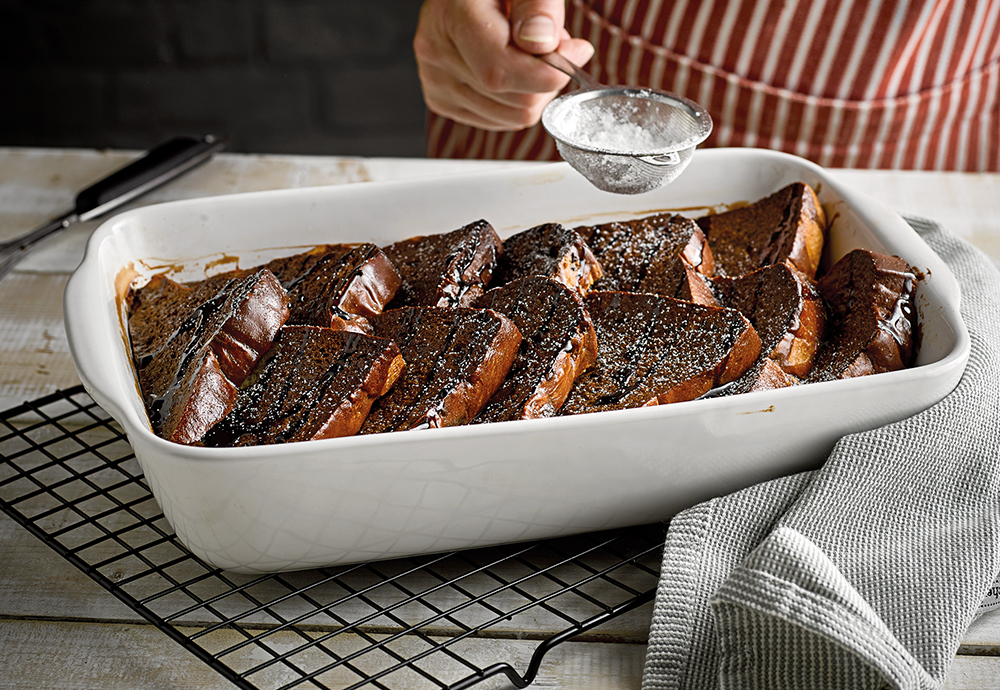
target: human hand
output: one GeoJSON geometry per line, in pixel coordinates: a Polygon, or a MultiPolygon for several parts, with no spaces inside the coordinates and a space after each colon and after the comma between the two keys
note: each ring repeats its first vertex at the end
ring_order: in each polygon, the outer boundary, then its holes
{"type": "Polygon", "coordinates": [[[532,56],[557,51],[577,65],[585,64],[594,54],[593,46],[585,40],[571,38],[565,28],[565,0],[509,0],[509,16],[503,0],[424,0],[413,44],[426,104],[433,112],[461,123],[491,130],[516,130],[534,125],[540,118],[542,110],[568,82],[568,77],[532,56]]]}

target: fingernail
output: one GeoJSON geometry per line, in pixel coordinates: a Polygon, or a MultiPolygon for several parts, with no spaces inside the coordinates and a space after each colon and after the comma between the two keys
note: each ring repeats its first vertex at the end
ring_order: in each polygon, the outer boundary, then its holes
{"type": "Polygon", "coordinates": [[[555,40],[555,23],[548,17],[540,15],[526,19],[521,25],[518,36],[522,40],[537,43],[547,43],[555,40]]]}

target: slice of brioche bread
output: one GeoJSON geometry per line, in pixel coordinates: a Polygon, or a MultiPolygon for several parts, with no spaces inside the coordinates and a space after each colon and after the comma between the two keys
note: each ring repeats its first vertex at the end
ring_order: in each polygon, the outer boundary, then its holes
{"type": "Polygon", "coordinates": [[[825,320],[825,309],[815,285],[798,271],[787,264],[775,264],[738,277],[715,277],[712,282],[714,291],[723,305],[740,311],[750,320],[759,335],[762,345],[762,356],[771,358],[787,374],[800,378],[807,376],[812,368],[815,354],[822,336],[825,320]]]}
{"type": "Polygon", "coordinates": [[[808,380],[819,381],[851,377],[901,369],[912,365],[915,355],[916,311],[915,298],[916,275],[912,268],[901,258],[859,249],[844,255],[816,285],[828,309],[828,334],[817,354],[815,367],[808,380]]]}
{"type": "Polygon", "coordinates": [[[554,416],[564,402],[576,378],[596,360],[597,344],[595,332],[582,298],[576,291],[552,279],[540,276],[528,276],[489,291],[477,301],[475,306],[494,310],[510,318],[523,336],[517,356],[503,383],[473,422],[479,423],[554,416]]]}
{"type": "Polygon", "coordinates": [[[374,335],[395,341],[407,363],[404,373],[390,392],[376,402],[361,430],[362,434],[423,428],[445,427],[466,424],[478,414],[503,382],[517,354],[522,335],[508,317],[490,310],[462,308],[426,307],[389,310],[371,318],[374,335]]]}
{"type": "Polygon", "coordinates": [[[165,438],[181,443],[194,443],[226,413],[234,398],[234,389],[241,385],[259,358],[271,345],[275,334],[288,318],[287,294],[270,270],[263,270],[228,281],[214,297],[198,305],[167,338],[159,350],[145,355],[136,362],[138,376],[154,430],[165,438]]]}
{"type": "Polygon", "coordinates": [[[312,325],[366,333],[371,332],[366,317],[380,313],[399,288],[401,281],[399,274],[383,251],[374,244],[367,243],[359,245],[324,245],[308,252],[273,260],[265,265],[281,282],[289,294],[290,317],[288,323],[295,325],[312,325]]]}
{"type": "Polygon", "coordinates": [[[129,333],[133,356],[137,363],[161,349],[165,343],[198,306],[210,300],[237,280],[254,272],[245,270],[236,270],[222,273],[203,280],[186,283],[179,283],[162,274],[153,275],[145,285],[131,289],[128,297],[129,333]]]}
{"type": "Polygon", "coordinates": [[[752,272],[765,266],[787,261],[810,279],[815,278],[824,247],[827,225],[826,215],[813,189],[802,182],[796,182],[757,202],[721,213],[705,216],[697,220],[711,246],[718,274],[736,276],[752,272]]]}
{"type": "Polygon", "coordinates": [[[483,219],[448,233],[415,237],[384,247],[384,251],[401,276],[402,284],[390,307],[467,307],[485,291],[503,249],[503,244],[491,225],[483,219]]]}
{"type": "Polygon", "coordinates": [[[757,360],[760,352],[760,340],[749,321],[736,310],[701,305],[652,294],[592,291],[585,300],[594,323],[598,344],[598,361],[577,380],[560,414],[571,414],[604,411],[691,400],[722,384],[735,380],[757,360]]]}
{"type": "Polygon", "coordinates": [[[588,246],[577,232],[558,223],[546,223],[515,234],[504,241],[504,251],[500,258],[490,287],[499,287],[528,276],[540,276],[550,278],[585,296],[595,281],[603,275],[602,267],[588,246]]]}
{"type": "Polygon", "coordinates": [[[712,252],[700,228],[694,221],[676,214],[659,214],[635,220],[580,227],[577,231],[592,250],[603,268],[604,276],[594,284],[594,289],[603,290],[653,293],[716,307],[716,301],[704,278],[714,274],[714,262],[712,252]]]}
{"type": "Polygon", "coordinates": [[[394,385],[405,365],[398,348],[392,341],[323,327],[295,325],[283,327],[278,334],[273,347],[263,356],[239,391],[232,411],[205,435],[204,444],[211,446],[242,446],[293,442],[354,435],[364,422],[375,399],[383,395],[394,385]]]}

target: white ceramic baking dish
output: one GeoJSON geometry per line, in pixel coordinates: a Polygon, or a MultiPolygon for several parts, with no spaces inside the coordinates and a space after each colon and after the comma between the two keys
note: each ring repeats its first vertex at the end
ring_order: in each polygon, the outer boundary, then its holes
{"type": "Polygon", "coordinates": [[[420,180],[264,192],[159,204],[124,213],[103,224],[91,237],[84,260],[65,289],[65,316],[72,353],[85,388],[124,428],[155,496],[181,541],[206,562],[239,571],[280,571],[546,537],[657,521],[708,497],[817,465],[842,435],[882,425],[922,411],[949,393],[959,381],[969,354],[969,337],[959,315],[959,289],[951,272],[899,216],[802,159],[765,150],[700,150],[684,175],[668,187],[637,197],[599,192],[565,164],[420,180]],[[382,244],[413,236],[452,230],[479,218],[488,219],[503,237],[548,220],[569,224],[632,217],[667,208],[694,216],[735,202],[756,200],[797,179],[813,185],[833,222],[828,246],[834,260],[856,246],[901,255],[925,275],[916,294],[923,338],[917,368],[870,377],[618,412],[248,448],[214,449],[178,446],[152,435],[136,385],[119,301],[130,276],[170,270],[181,280],[260,261],[318,243],[369,241],[382,244]]]}

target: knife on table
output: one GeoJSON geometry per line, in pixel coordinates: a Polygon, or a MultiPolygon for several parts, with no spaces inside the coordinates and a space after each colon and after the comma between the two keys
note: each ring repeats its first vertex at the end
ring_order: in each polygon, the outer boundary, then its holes
{"type": "Polygon", "coordinates": [[[76,223],[95,219],[160,186],[205,162],[226,145],[227,141],[223,136],[209,134],[202,137],[178,137],[165,142],[148,151],[144,156],[111,174],[76,194],[74,209],[18,238],[0,243],[0,281],[4,278],[23,257],[41,240],[76,223]]]}

